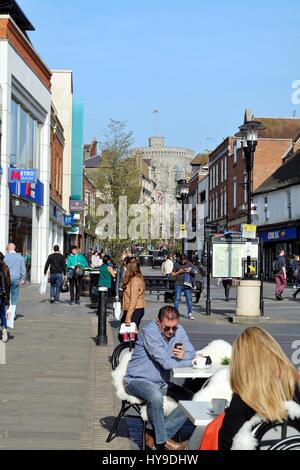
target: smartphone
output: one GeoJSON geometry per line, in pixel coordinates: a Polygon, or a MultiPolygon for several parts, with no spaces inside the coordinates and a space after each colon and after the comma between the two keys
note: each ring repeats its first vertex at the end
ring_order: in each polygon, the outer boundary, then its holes
{"type": "Polygon", "coordinates": [[[175,346],[175,348],[179,348],[183,346],[183,344],[181,343],[176,343],[175,346]]]}

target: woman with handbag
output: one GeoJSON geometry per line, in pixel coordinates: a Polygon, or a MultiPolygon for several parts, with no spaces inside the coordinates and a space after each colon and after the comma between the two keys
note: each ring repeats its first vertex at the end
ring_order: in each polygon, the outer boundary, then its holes
{"type": "Polygon", "coordinates": [[[3,261],[4,257],[2,253],[0,253],[0,312],[2,331],[2,340],[5,344],[8,340],[7,323],[7,316],[9,312],[8,308],[10,304],[10,275],[9,270],[7,266],[3,261]]]}
{"type": "Polygon", "coordinates": [[[68,258],[67,263],[67,268],[70,287],[70,304],[73,305],[75,304],[80,305],[80,299],[81,281],[84,274],[84,269],[88,268],[88,264],[86,259],[83,254],[78,251],[78,247],[74,245],[71,250],[71,253],[68,258]]]}
{"type": "Polygon", "coordinates": [[[126,271],[124,279],[123,288],[123,311],[124,311],[121,323],[124,323],[129,326],[132,322],[136,324],[137,328],[138,328],[143,317],[145,312],[145,301],[144,297],[145,289],[145,282],[140,269],[139,264],[135,261],[131,261],[126,266],[126,271]]]}

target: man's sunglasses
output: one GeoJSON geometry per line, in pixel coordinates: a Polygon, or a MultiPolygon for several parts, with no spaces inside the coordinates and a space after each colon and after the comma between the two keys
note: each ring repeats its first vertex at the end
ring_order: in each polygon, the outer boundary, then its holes
{"type": "Polygon", "coordinates": [[[169,326],[164,326],[163,328],[164,332],[168,332],[172,330],[173,331],[175,332],[178,328],[178,326],[173,326],[175,327],[169,326]]]}

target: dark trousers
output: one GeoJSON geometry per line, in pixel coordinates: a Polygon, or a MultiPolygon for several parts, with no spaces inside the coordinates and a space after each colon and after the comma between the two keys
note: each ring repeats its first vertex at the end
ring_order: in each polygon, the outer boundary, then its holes
{"type": "Polygon", "coordinates": [[[75,302],[74,301],[78,302],[80,301],[81,281],[82,277],[81,277],[74,275],[73,276],[69,281],[70,285],[70,298],[71,302],[75,302]]]}
{"type": "Polygon", "coordinates": [[[226,279],[222,280],[222,283],[224,287],[226,300],[229,300],[229,297],[230,289],[232,285],[232,279],[226,279]]]}
{"type": "MultiPolygon", "coordinates": [[[[143,317],[145,312],[143,307],[135,310],[132,316],[131,322],[134,322],[138,328],[143,317]]],[[[125,322],[126,314],[128,312],[124,311],[123,314],[121,321],[121,323],[123,323],[125,322]]]]}

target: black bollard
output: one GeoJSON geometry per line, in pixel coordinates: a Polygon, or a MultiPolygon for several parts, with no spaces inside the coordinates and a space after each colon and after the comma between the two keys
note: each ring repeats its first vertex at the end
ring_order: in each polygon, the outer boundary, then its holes
{"type": "Polygon", "coordinates": [[[99,287],[98,290],[99,295],[98,300],[98,308],[97,312],[98,318],[98,334],[95,341],[97,346],[103,346],[107,345],[108,339],[107,341],[106,316],[106,305],[107,295],[108,289],[105,287],[99,287]]]}

